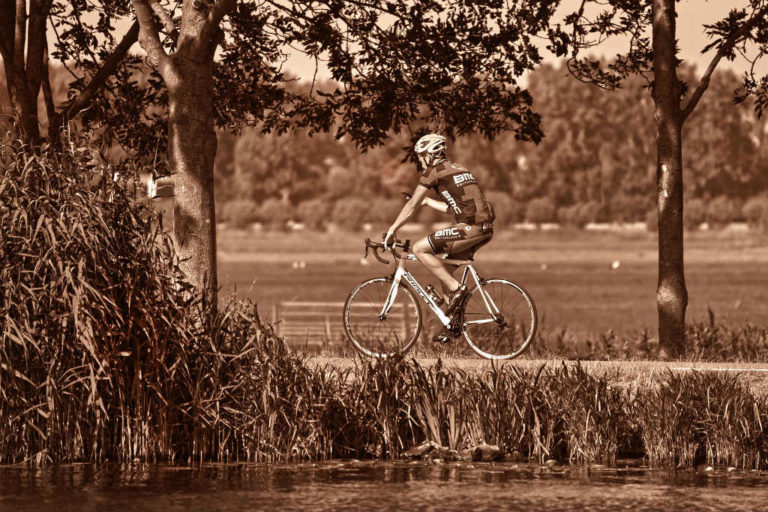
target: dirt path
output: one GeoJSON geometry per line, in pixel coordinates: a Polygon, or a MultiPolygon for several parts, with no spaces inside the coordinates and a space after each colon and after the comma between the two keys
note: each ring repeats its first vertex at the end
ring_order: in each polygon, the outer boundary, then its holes
{"type": "MultiPolygon", "coordinates": [[[[589,372],[596,375],[607,375],[616,380],[616,385],[648,384],[658,379],[664,379],[669,372],[687,372],[691,371],[733,373],[738,374],[740,379],[751,388],[753,392],[764,396],[768,395],[768,363],[726,363],[639,361],[583,361],[579,363],[575,361],[531,359],[521,359],[500,363],[524,370],[537,369],[542,366],[557,367],[564,364],[573,366],[579,364],[589,372]]],[[[475,359],[446,359],[442,362],[444,367],[471,372],[491,370],[493,363],[487,360],[475,359]]],[[[360,364],[353,358],[312,357],[308,360],[310,365],[337,370],[351,369],[360,364]]],[[[435,366],[437,359],[418,358],[418,363],[426,367],[435,366]]]]}

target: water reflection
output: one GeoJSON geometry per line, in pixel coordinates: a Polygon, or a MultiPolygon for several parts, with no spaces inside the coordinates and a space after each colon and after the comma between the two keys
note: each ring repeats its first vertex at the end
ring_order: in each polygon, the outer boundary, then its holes
{"type": "Polygon", "coordinates": [[[523,464],[502,464],[403,462],[393,463],[347,461],[316,464],[276,465],[210,465],[191,467],[154,465],[123,467],[115,466],[68,465],[46,470],[0,467],[0,510],[27,511],[49,510],[53,511],[160,510],[168,512],[202,510],[303,510],[310,511],[363,510],[565,510],[615,510],[623,508],[639,510],[768,510],[765,488],[768,478],[766,473],[715,471],[660,472],[639,468],[611,469],[562,466],[546,467],[523,464]]]}

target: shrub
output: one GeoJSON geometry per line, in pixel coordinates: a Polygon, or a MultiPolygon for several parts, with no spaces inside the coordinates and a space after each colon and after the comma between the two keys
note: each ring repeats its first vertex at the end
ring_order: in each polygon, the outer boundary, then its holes
{"type": "Polygon", "coordinates": [[[684,225],[688,230],[696,229],[701,224],[707,220],[707,205],[701,198],[693,198],[684,203],[684,225]]]}
{"type": "Polygon", "coordinates": [[[317,198],[301,202],[297,208],[297,215],[299,220],[305,224],[308,228],[315,229],[322,227],[325,222],[329,220],[328,217],[331,211],[331,205],[323,199],[317,198]]]}
{"type": "Polygon", "coordinates": [[[492,204],[496,218],[495,224],[500,227],[504,227],[511,226],[513,223],[523,221],[525,214],[525,210],[522,204],[514,200],[509,193],[498,191],[489,191],[486,195],[487,200],[492,204]]]}
{"type": "Polygon", "coordinates": [[[749,199],[745,204],[742,210],[742,213],[751,228],[760,229],[768,229],[768,197],[764,196],[757,196],[749,199]]]}
{"type": "Polygon", "coordinates": [[[337,201],[333,209],[333,221],[343,228],[350,230],[359,230],[372,206],[370,201],[358,198],[346,198],[337,201]]]}
{"type": "Polygon", "coordinates": [[[526,218],[529,222],[537,224],[549,222],[554,222],[556,219],[556,209],[553,199],[546,197],[532,199],[528,204],[526,210],[526,218]]]}
{"type": "Polygon", "coordinates": [[[272,227],[278,229],[284,229],[286,226],[286,222],[292,218],[294,214],[292,205],[277,198],[267,198],[261,205],[259,209],[259,219],[272,227]]]}
{"type": "Polygon", "coordinates": [[[234,200],[226,202],[220,209],[221,215],[221,221],[227,222],[234,227],[239,228],[243,228],[259,219],[259,206],[255,201],[248,199],[242,200],[234,200]]]}
{"type": "Polygon", "coordinates": [[[583,228],[586,224],[596,221],[598,213],[601,207],[600,204],[594,201],[562,207],[557,210],[557,217],[560,222],[567,226],[583,228]]]}
{"type": "Polygon", "coordinates": [[[601,207],[596,208],[598,213],[608,214],[606,220],[618,222],[631,222],[644,219],[644,213],[648,207],[648,199],[641,195],[626,195],[623,193],[618,193],[610,199],[609,205],[605,212],[601,212],[601,207]]]}
{"type": "Polygon", "coordinates": [[[718,196],[709,202],[707,206],[707,219],[716,225],[721,226],[737,220],[741,213],[741,208],[737,200],[724,196],[718,196]]]}

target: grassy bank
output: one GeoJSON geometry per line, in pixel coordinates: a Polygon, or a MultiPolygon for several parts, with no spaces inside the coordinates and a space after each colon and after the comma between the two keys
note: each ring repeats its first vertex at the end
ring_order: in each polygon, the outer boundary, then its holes
{"type": "MultiPolygon", "coordinates": [[[[667,375],[659,382],[616,387],[612,375],[591,375],[580,368],[516,370],[511,364],[479,374],[422,365],[408,360],[365,362],[343,372],[314,367],[290,351],[270,326],[262,323],[252,304],[233,302],[214,315],[184,279],[170,245],[154,217],[131,199],[129,183],[114,183],[111,169],[96,169],[86,149],[56,154],[0,156],[0,275],[4,286],[0,302],[0,464],[42,464],[79,461],[154,462],[313,460],[335,457],[394,458],[430,441],[443,457],[474,456],[477,447],[484,458],[514,456],[539,461],[555,459],[580,463],[612,463],[620,456],[645,457],[652,466],[688,466],[699,463],[766,469],[768,410],[765,399],[754,395],[736,377],[704,374],[667,375]]],[[[734,343],[713,325],[699,336],[710,345],[733,350],[734,343]]]]}
{"type": "MultiPolygon", "coordinates": [[[[220,462],[310,460],[333,458],[395,458],[406,456],[415,447],[430,443],[429,457],[504,459],[614,464],[619,457],[640,457],[653,467],[689,467],[699,464],[755,469],[768,469],[768,404],[765,398],[751,393],[736,376],[704,373],[668,374],[656,380],[617,385],[614,374],[593,375],[578,367],[516,369],[512,364],[478,373],[433,366],[425,368],[413,360],[365,361],[343,372],[309,366],[303,358],[289,351],[268,326],[262,326],[251,310],[232,305],[209,330],[187,346],[174,346],[159,360],[146,353],[141,359],[104,354],[96,386],[74,381],[68,386],[52,386],[43,378],[12,399],[7,393],[1,401],[3,423],[0,429],[0,462],[123,461],[220,462]],[[32,412],[9,407],[14,400],[38,405],[32,412]]],[[[73,366],[63,373],[76,375],[81,369],[73,366]]]]}

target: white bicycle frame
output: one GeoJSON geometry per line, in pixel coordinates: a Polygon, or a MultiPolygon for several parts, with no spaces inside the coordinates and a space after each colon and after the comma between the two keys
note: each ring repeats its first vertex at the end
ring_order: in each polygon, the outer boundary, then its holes
{"type": "MultiPolygon", "coordinates": [[[[380,318],[386,318],[396,299],[399,284],[404,278],[406,283],[420,296],[444,326],[448,327],[452,319],[444,313],[427,292],[423,289],[410,272],[405,269],[405,261],[410,260],[416,260],[415,256],[411,253],[399,258],[398,266],[394,274],[390,290],[380,313],[380,318]]],[[[475,282],[491,318],[465,322],[469,324],[479,324],[495,322],[500,311],[489,295],[484,291],[480,277],[469,262],[446,259],[445,262],[465,266],[460,283],[466,283],[467,276],[471,275],[475,282]]]]}

